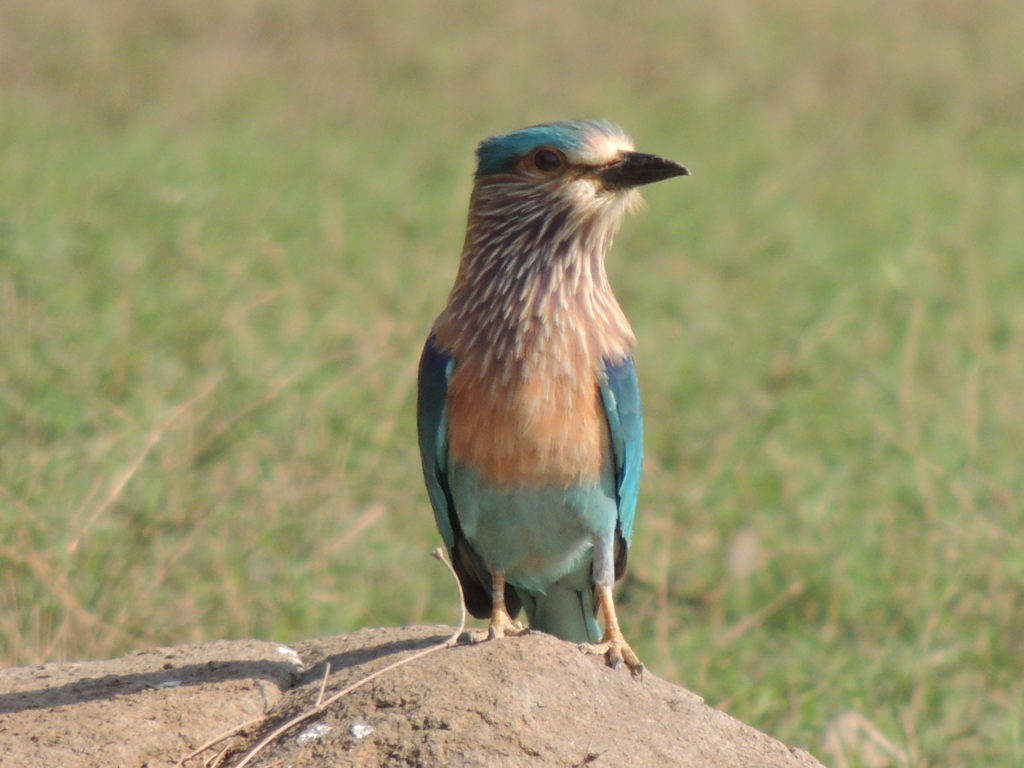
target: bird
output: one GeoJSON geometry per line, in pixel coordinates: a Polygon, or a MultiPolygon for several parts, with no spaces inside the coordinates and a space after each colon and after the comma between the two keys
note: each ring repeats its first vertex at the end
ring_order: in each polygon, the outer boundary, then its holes
{"type": "Polygon", "coordinates": [[[606,121],[570,120],[534,125],[480,141],[465,236],[454,285],[423,346],[418,372],[417,431],[424,479],[436,523],[460,583],[466,609],[476,618],[489,620],[487,632],[474,634],[477,641],[529,632],[515,617],[524,609],[531,629],[547,632],[605,657],[607,665],[642,676],[644,667],[622,633],[613,598],[613,584],[625,574],[641,475],[643,430],[631,327],[610,286],[604,260],[624,215],[640,203],[639,186],[689,174],[686,167],[659,156],[638,152],[624,130],[606,121]]]}

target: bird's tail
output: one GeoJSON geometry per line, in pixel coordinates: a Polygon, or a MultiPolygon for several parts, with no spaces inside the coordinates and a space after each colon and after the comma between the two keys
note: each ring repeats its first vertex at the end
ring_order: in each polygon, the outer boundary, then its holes
{"type": "Polygon", "coordinates": [[[595,602],[591,590],[580,591],[557,583],[550,586],[544,595],[530,594],[520,591],[522,602],[527,614],[531,628],[543,631],[565,640],[580,643],[597,643],[601,637],[601,631],[595,613],[595,602]]]}

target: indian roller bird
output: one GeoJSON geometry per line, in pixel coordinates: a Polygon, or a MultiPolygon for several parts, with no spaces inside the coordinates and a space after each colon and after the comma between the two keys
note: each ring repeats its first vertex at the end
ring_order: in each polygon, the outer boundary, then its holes
{"type": "Polygon", "coordinates": [[[621,632],[613,598],[613,585],[625,572],[635,513],[642,458],[642,418],[633,356],[634,334],[608,283],[604,259],[624,214],[640,202],[637,187],[689,173],[677,162],[638,152],[623,130],[605,122],[567,121],[533,126],[486,139],[479,144],[465,239],[454,287],[423,348],[418,375],[418,436],[425,481],[437,525],[463,589],[465,605],[472,616],[490,619],[488,631],[477,640],[525,632],[515,617],[524,608],[531,627],[580,644],[639,675],[644,668],[621,632]]]}

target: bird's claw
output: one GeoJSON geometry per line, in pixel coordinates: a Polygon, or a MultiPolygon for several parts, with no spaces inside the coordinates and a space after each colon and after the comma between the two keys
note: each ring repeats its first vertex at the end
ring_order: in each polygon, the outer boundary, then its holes
{"type": "Polygon", "coordinates": [[[609,667],[617,670],[624,662],[634,678],[642,679],[645,667],[628,643],[622,638],[606,638],[595,644],[585,643],[579,646],[581,651],[588,654],[604,656],[609,667]]]}
{"type": "Polygon", "coordinates": [[[488,629],[469,633],[470,642],[477,643],[509,636],[519,636],[525,634],[529,631],[522,622],[513,620],[506,611],[496,611],[491,618],[488,629]]]}

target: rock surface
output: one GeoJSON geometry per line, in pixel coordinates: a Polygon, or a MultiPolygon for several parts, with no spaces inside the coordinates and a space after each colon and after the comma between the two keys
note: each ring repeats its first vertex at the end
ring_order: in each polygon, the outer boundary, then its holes
{"type": "MultiPolygon", "coordinates": [[[[821,764],[803,750],[793,749],[708,706],[697,695],[649,674],[637,681],[626,671],[608,669],[600,658],[581,654],[574,645],[538,633],[491,642],[440,649],[383,673],[270,741],[247,765],[341,766],[542,766],[726,768],[821,768],[821,764]]],[[[183,765],[237,765],[280,725],[383,667],[445,641],[452,629],[438,626],[372,629],[285,646],[258,641],[227,641],[144,651],[113,660],[0,670],[0,751],[4,765],[37,767],[136,766],[170,768],[203,744],[243,724],[249,724],[183,765]],[[331,671],[324,687],[326,663],[331,671]]]]}

